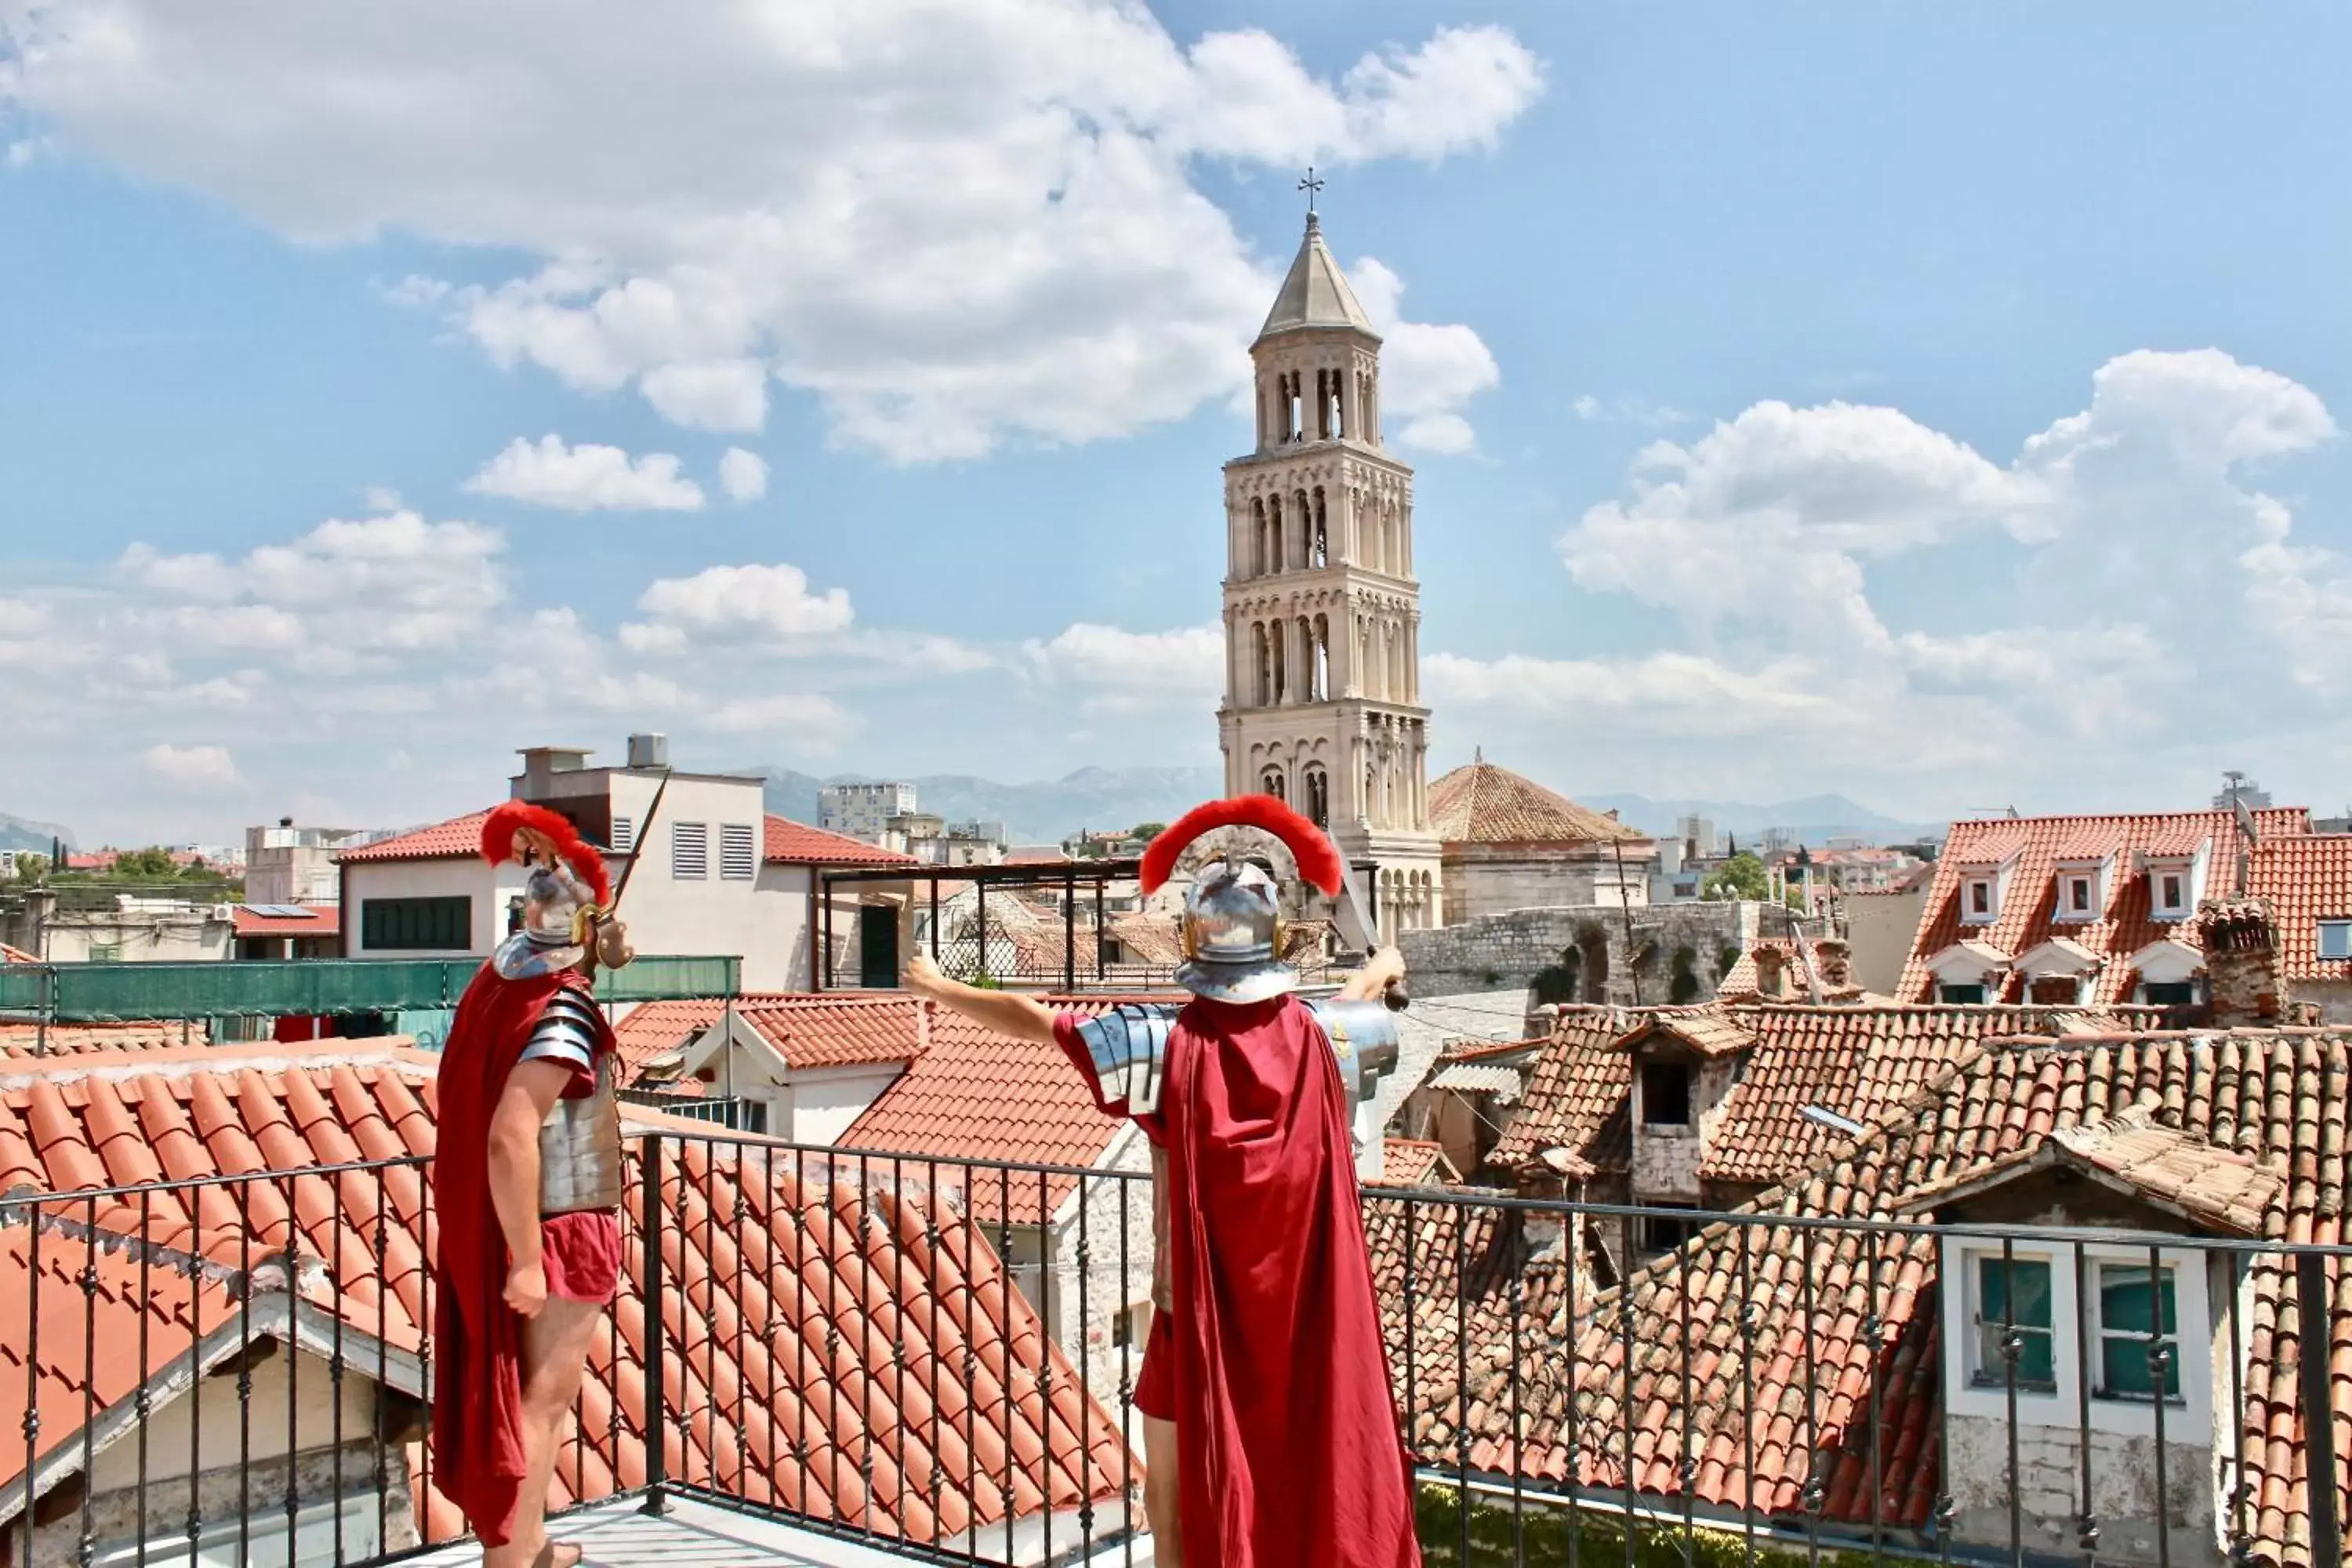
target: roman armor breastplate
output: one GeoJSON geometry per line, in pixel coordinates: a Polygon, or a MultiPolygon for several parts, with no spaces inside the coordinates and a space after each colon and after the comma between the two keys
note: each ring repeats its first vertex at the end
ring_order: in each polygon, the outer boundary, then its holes
{"type": "MultiPolygon", "coordinates": [[[[1086,1044],[1105,1099],[1125,1100],[1129,1115],[1146,1115],[1159,1110],[1170,1034],[1181,1005],[1174,1004],[1131,1004],[1119,1006],[1080,1024],[1077,1033],[1086,1044]]],[[[1378,1001],[1312,1000],[1305,1003],[1331,1047],[1339,1071],[1351,1122],[1357,1108],[1370,1097],[1380,1079],[1396,1069],[1400,1039],[1394,1015],[1378,1001]]]]}
{"type": "Polygon", "coordinates": [[[618,1111],[617,1052],[594,1050],[595,1036],[583,1015],[594,1003],[567,989],[552,998],[526,1047],[521,1059],[557,1059],[592,1073],[593,1088],[587,1095],[559,1099],[544,1119],[540,1134],[540,1208],[542,1215],[619,1207],[624,1196],[621,1134],[618,1111]]]}

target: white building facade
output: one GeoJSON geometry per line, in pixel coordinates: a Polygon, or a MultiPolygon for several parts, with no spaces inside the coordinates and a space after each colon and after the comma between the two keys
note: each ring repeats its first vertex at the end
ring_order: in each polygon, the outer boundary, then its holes
{"type": "Polygon", "coordinates": [[[870,782],[824,785],[819,792],[819,825],[824,830],[878,845],[883,843],[891,818],[915,815],[918,810],[918,791],[914,784],[902,782],[870,782]]]}

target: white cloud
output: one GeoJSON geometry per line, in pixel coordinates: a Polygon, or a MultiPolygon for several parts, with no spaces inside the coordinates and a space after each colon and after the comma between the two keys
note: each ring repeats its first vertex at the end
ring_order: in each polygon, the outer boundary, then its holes
{"type": "Polygon", "coordinates": [[[622,447],[583,443],[569,448],[559,436],[550,433],[535,444],[518,437],[463,485],[467,491],[567,510],[696,510],[704,505],[704,495],[698,485],[680,476],[680,458],[668,453],[648,453],[634,460],[622,447]]]}
{"type": "MultiPolygon", "coordinates": [[[[822,400],[838,439],[907,461],[974,454],[1006,441],[1089,441],[1181,416],[1244,379],[1243,351],[1286,257],[1255,257],[1193,179],[1205,159],[1288,169],[1395,157],[1432,160],[1490,148],[1543,90],[1539,62],[1505,29],[1463,26],[1368,55],[1333,79],[1308,71],[1286,45],[1256,29],[1209,34],[1182,46],[1132,0],[1010,0],[973,6],[919,0],[813,0],[669,12],[606,0],[574,10],[562,28],[455,0],[417,0],[390,29],[363,8],[333,11],[294,28],[263,8],[187,7],[166,0],[113,0],[100,26],[44,7],[5,12],[0,44],[15,67],[0,101],[76,152],[207,196],[301,239],[340,243],[394,230],[440,244],[534,258],[520,277],[444,292],[436,279],[403,279],[386,291],[403,303],[443,310],[499,363],[535,364],[583,391],[635,386],[664,416],[698,428],[748,432],[762,421],[771,376],[822,400]]],[[[1402,389],[1421,350],[1405,331],[1391,345],[1402,389]]],[[[1427,347],[1437,369],[1467,363],[1461,342],[1427,347]]]]}
{"type": "Polygon", "coordinates": [[[1096,623],[1075,623],[1050,639],[1028,639],[1022,648],[1030,673],[1047,684],[1076,687],[1087,692],[1081,710],[1090,713],[1118,713],[1157,709],[1197,710],[1213,705],[1224,683],[1223,630],[1214,625],[1142,634],[1096,623]]]}
{"type": "Polygon", "coordinates": [[[1475,331],[1466,326],[1416,323],[1402,321],[1399,309],[1403,285],[1397,274],[1375,258],[1366,257],[1353,268],[1349,278],[1367,315],[1382,336],[1381,403],[1383,413],[1399,418],[1401,442],[1443,455],[1472,450],[1475,441],[1471,426],[1457,410],[1473,396],[1499,384],[1499,372],[1494,358],[1475,331]]]}
{"type": "MultiPolygon", "coordinates": [[[[2307,699],[2315,691],[2333,703],[2352,628],[2352,559],[2324,544],[2294,541],[2289,509],[2245,482],[2246,468],[2305,451],[2336,433],[2321,400],[2291,379],[2210,351],[2126,353],[2097,369],[2088,406],[2032,435],[2006,465],[1888,406],[1755,405],[1691,443],[1654,442],[1632,459],[1624,496],[1589,508],[1559,542],[1572,580],[1588,592],[1622,595],[1680,621],[1689,646],[1639,657],[1580,660],[1430,658],[1427,686],[1438,702],[1529,719],[1574,719],[1585,748],[1620,736],[1683,741],[1680,765],[1703,771],[1720,760],[1709,744],[1727,732],[1790,740],[1807,767],[2017,772],[2058,757],[2075,784],[2116,758],[2279,740],[2330,722],[2307,699]],[[1993,579],[1943,598],[1920,585],[1945,558],[1993,579]],[[1889,595],[1875,575],[1905,556],[1907,595],[1889,595]],[[2307,689],[2293,697],[2281,668],[2307,689]]],[[[1573,405],[1579,418],[1616,417],[1611,406],[1590,395],[1573,405]]]]}
{"type": "Polygon", "coordinates": [[[621,638],[624,647],[644,653],[677,653],[698,640],[751,640],[786,645],[847,630],[854,617],[847,591],[837,587],[813,595],[804,572],[792,564],[756,564],[712,566],[689,578],[657,580],[642,594],[637,605],[647,619],[622,626],[621,638]]]}
{"type": "Polygon", "coordinates": [[[719,477],[721,489],[732,500],[745,502],[760,499],[766,494],[771,469],[767,462],[756,454],[739,447],[730,447],[723,453],[719,465],[719,477]]]}
{"type": "Polygon", "coordinates": [[[161,742],[139,753],[139,764],[150,774],[175,787],[194,791],[216,791],[234,787],[242,782],[231,754],[223,746],[205,744],[183,747],[161,742]]]}
{"type": "Polygon", "coordinates": [[[832,752],[858,728],[855,719],[829,698],[812,694],[776,694],[741,699],[721,704],[709,714],[706,721],[710,729],[728,735],[761,734],[798,751],[824,754],[832,752]]]}
{"type": "Polygon", "coordinates": [[[1695,416],[1670,405],[1655,405],[1639,396],[1622,397],[1605,402],[1591,392],[1578,395],[1570,406],[1580,421],[1622,423],[1661,428],[1689,423],[1695,416]]]}
{"type": "Polygon", "coordinates": [[[200,645],[226,649],[248,647],[339,662],[364,654],[444,647],[467,638],[507,596],[499,563],[505,541],[496,531],[462,521],[429,522],[412,510],[365,519],[327,521],[289,544],[261,546],[235,561],[206,552],[168,556],[143,543],[131,544],[117,564],[122,578],[158,601],[183,600],[183,605],[134,606],[130,619],[200,645]]]}

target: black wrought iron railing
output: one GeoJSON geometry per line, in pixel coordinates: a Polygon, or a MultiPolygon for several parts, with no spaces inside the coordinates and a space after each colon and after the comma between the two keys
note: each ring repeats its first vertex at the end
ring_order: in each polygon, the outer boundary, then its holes
{"type": "MultiPolygon", "coordinates": [[[[1763,1559],[2339,1567],[2352,1369],[2352,1248],[2212,1233],[1927,1223],[1788,1212],[1720,1215],[1522,1198],[1491,1192],[1370,1187],[1362,1209],[1425,1553],[1432,1563],[1728,1563],[1763,1559]]],[[[631,1160],[624,1276],[555,1464],[557,1510],[625,1499],[654,1513],[688,1498],[931,1562],[1137,1562],[1147,1555],[1142,1437],[1132,1401],[1150,1310],[1152,1202],[1146,1173],[793,1146],[715,1126],[645,1135],[631,1160]]],[[[403,1158],[0,1198],[0,1563],[377,1563],[454,1541],[463,1527],[436,1485],[430,1436],[433,1214],[424,1161],[403,1158]]],[[[275,1131],[207,1130],[217,1158],[268,1161],[280,1151],[275,1131]]],[[[50,1180],[100,1174],[62,1160],[50,1180]]]]}

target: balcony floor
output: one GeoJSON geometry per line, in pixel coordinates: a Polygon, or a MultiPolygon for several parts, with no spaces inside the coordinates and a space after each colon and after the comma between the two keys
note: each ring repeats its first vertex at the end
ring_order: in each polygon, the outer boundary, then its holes
{"type": "MultiPolygon", "coordinates": [[[[889,1551],[788,1527],[692,1499],[677,1499],[663,1518],[644,1516],[635,1499],[586,1508],[550,1525],[554,1539],[579,1542],[583,1550],[583,1568],[889,1568],[907,1560],[889,1551]]],[[[470,1542],[407,1560],[421,1568],[468,1568],[481,1561],[481,1549],[470,1542]]],[[[1129,1560],[1126,1546],[1103,1550],[1092,1561],[1105,1568],[1123,1568],[1129,1560]]],[[[1152,1559],[1149,1539],[1136,1542],[1131,1561],[1139,1568],[1149,1568],[1152,1559]]]]}

